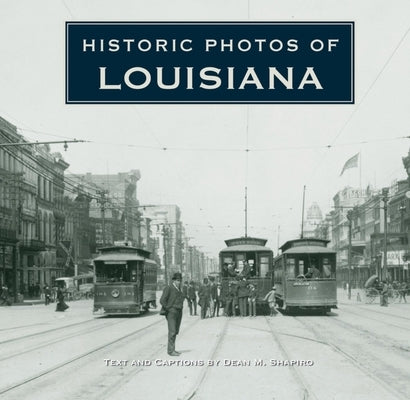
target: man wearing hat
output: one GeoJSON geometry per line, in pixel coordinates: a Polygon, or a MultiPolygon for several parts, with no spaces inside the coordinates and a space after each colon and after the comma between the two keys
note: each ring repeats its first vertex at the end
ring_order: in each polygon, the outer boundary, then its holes
{"type": "Polygon", "coordinates": [[[168,344],[167,351],[170,356],[180,356],[179,352],[175,351],[175,345],[176,335],[178,334],[182,318],[182,313],[184,298],[181,288],[182,274],[176,271],[172,277],[172,283],[165,288],[161,297],[160,302],[165,311],[168,324],[168,344]]]}

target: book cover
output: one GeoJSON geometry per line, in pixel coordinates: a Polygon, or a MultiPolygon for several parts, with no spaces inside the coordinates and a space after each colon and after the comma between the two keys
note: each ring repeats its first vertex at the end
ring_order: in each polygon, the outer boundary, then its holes
{"type": "MultiPolygon", "coordinates": [[[[0,8],[0,272],[2,287],[0,357],[0,396],[9,399],[104,399],[159,398],[166,399],[365,399],[408,398],[410,306],[405,301],[409,281],[410,188],[409,183],[409,2],[402,0],[387,2],[364,0],[219,1],[66,0],[2,0],[0,8]],[[232,263],[242,278],[247,267],[256,271],[252,278],[269,278],[269,285],[256,287],[262,299],[275,284],[278,308],[271,317],[266,302],[254,318],[249,316],[251,301],[244,302],[247,316],[225,316],[225,297],[217,318],[191,316],[185,300],[180,331],[176,337],[177,356],[169,356],[167,320],[159,314],[161,293],[178,271],[199,290],[205,277],[229,285],[221,267],[232,263]],[[147,303],[148,313],[135,317],[93,315],[95,301],[88,291],[98,248],[110,245],[139,246],[159,265],[157,298],[147,303]],[[66,312],[55,312],[56,303],[45,304],[48,287],[64,276],[79,278],[65,285],[66,312]],[[320,292],[320,306],[308,311],[306,302],[292,309],[289,289],[281,289],[286,279],[309,300],[320,292]],[[302,256],[284,256],[293,239],[303,239],[310,247],[322,242],[323,248],[302,256]],[[313,282],[309,268],[319,266],[321,277],[313,282]],[[284,269],[282,275],[273,271],[276,256],[284,269]],[[238,246],[238,254],[229,256],[229,246],[238,246]],[[266,246],[273,252],[259,255],[258,251],[266,246]],[[337,294],[337,308],[327,301],[337,294]],[[322,289],[332,280],[335,289],[322,289]]],[[[150,280],[146,266],[145,285],[150,280]]],[[[123,295],[112,289],[112,297],[123,295]]]]}

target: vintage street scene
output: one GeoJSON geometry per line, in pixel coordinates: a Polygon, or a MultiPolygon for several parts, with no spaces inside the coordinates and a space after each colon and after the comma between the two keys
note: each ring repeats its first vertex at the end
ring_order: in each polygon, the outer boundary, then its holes
{"type": "Polygon", "coordinates": [[[409,128],[410,2],[399,0],[392,5],[378,0],[302,1],[209,0],[147,1],[5,0],[0,3],[0,283],[0,400],[133,400],[137,399],[186,400],[404,400],[410,398],[410,135],[409,128]]]}
{"type": "Polygon", "coordinates": [[[2,309],[1,354],[0,366],[2,378],[0,396],[9,399],[29,399],[34,392],[38,398],[53,399],[57,393],[61,399],[84,398],[91,399],[126,398],[209,399],[254,397],[256,388],[260,399],[347,399],[403,399],[408,398],[409,341],[410,317],[408,304],[402,303],[389,304],[388,308],[356,301],[357,290],[353,290],[356,299],[349,300],[342,288],[339,292],[339,308],[323,316],[318,313],[300,313],[296,315],[285,315],[279,312],[275,316],[259,315],[255,317],[225,316],[221,311],[219,317],[205,318],[189,314],[189,308],[185,303],[180,331],[176,342],[180,357],[168,356],[166,349],[167,337],[166,320],[155,309],[137,318],[93,316],[90,312],[93,300],[69,301],[70,308],[63,314],[54,313],[43,304],[27,305],[2,309]]]}

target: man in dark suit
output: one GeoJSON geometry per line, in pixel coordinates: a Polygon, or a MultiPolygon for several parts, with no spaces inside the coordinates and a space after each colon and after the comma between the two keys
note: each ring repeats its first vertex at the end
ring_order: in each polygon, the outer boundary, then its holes
{"type": "Polygon", "coordinates": [[[176,335],[178,334],[182,318],[182,313],[184,296],[181,290],[181,283],[182,277],[181,273],[177,272],[172,276],[172,283],[165,288],[161,297],[160,302],[165,311],[168,324],[168,344],[167,351],[170,356],[180,356],[179,352],[175,351],[175,345],[176,335]]]}
{"type": "Polygon", "coordinates": [[[187,292],[189,309],[190,311],[190,315],[197,315],[197,300],[195,287],[193,281],[190,281],[187,292]]]}
{"type": "Polygon", "coordinates": [[[209,278],[210,282],[210,317],[214,317],[217,298],[217,286],[215,282],[215,278],[213,277],[211,277],[209,278]]]}
{"type": "Polygon", "coordinates": [[[209,308],[210,304],[211,296],[211,289],[209,283],[208,278],[204,278],[203,280],[203,284],[200,288],[198,292],[199,300],[199,304],[201,308],[201,319],[202,319],[206,318],[207,312],[209,308]]]}
{"type": "Polygon", "coordinates": [[[214,317],[216,313],[216,316],[219,317],[219,311],[221,306],[222,296],[221,289],[221,285],[222,284],[218,283],[214,292],[214,300],[213,317],[214,317]]]}

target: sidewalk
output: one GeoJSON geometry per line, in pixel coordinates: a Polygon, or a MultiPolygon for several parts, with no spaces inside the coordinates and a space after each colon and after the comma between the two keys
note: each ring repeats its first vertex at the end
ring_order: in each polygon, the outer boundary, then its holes
{"type": "Polygon", "coordinates": [[[9,297],[10,302],[11,300],[11,305],[9,306],[22,306],[39,305],[43,305],[45,304],[45,300],[40,298],[31,298],[25,299],[22,301],[14,302],[14,298],[13,297],[9,297]]]}

